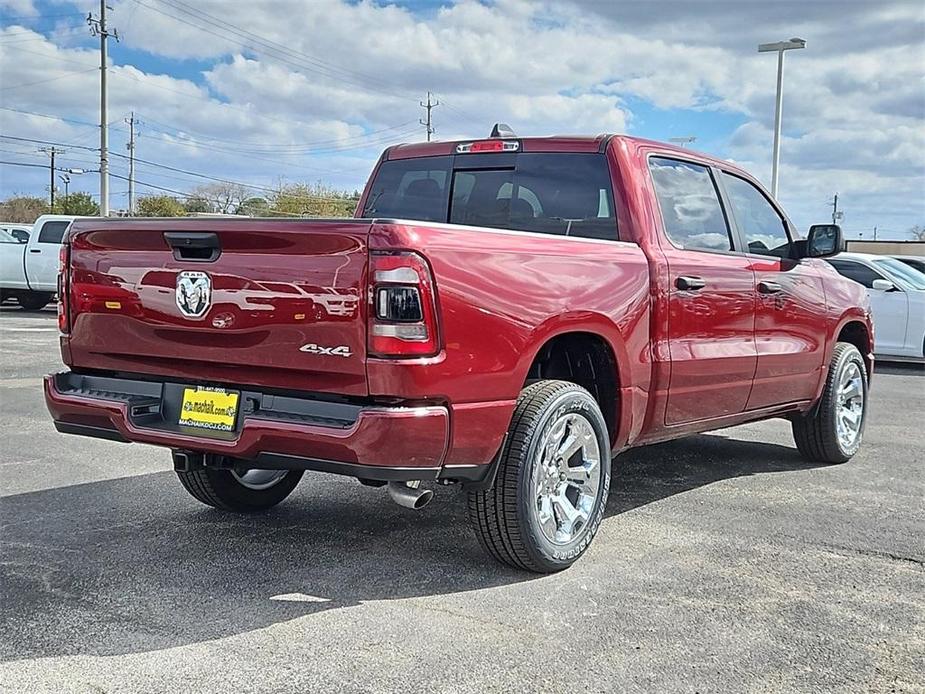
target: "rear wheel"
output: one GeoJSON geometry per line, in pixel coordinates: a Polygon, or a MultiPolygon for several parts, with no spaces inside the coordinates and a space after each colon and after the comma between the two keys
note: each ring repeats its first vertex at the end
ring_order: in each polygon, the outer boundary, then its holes
{"type": "Polygon", "coordinates": [[[837,463],[846,462],[858,451],[862,440],[868,400],[868,378],[865,364],[860,353],[854,345],[840,342],[835,345],[822,397],[810,414],[792,419],[792,431],[798,449],[805,459],[816,462],[837,463]]]}
{"type": "Polygon", "coordinates": [[[570,382],[547,380],[533,383],[521,392],[501,458],[495,484],[491,489],[469,493],[469,517],[483,548],[496,559],[514,567],[541,573],[550,573],[567,568],[587,550],[602,521],[610,484],[610,447],[606,424],[595,399],[584,389],[570,382]]]}
{"type": "Polygon", "coordinates": [[[18,303],[22,309],[29,311],[35,311],[40,310],[46,306],[53,298],[53,294],[41,292],[24,292],[17,296],[18,303]]]}
{"type": "Polygon", "coordinates": [[[220,509],[243,512],[251,512],[263,510],[273,507],[282,501],[291,493],[302,477],[302,471],[273,470],[244,470],[205,468],[200,468],[190,471],[177,471],[178,478],[186,490],[200,502],[220,509]]]}

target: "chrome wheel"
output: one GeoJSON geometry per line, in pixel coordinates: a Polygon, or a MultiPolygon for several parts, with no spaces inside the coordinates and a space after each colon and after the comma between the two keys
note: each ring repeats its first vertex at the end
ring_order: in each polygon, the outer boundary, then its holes
{"type": "Polygon", "coordinates": [[[257,490],[265,490],[275,485],[287,475],[288,470],[265,470],[252,469],[240,473],[236,470],[232,470],[232,475],[237,482],[248,489],[257,490]]]}
{"type": "Polygon", "coordinates": [[[847,450],[854,446],[860,435],[863,422],[864,408],[864,386],[861,368],[855,361],[848,363],[842,372],[838,386],[836,400],[836,431],[839,442],[843,449],[847,450]]]}
{"type": "Polygon", "coordinates": [[[532,470],[533,508],[537,522],[547,540],[556,545],[568,544],[577,538],[588,524],[599,494],[602,471],[600,445],[591,423],[580,414],[570,413],[557,418],[546,431],[540,443],[532,470]]]}

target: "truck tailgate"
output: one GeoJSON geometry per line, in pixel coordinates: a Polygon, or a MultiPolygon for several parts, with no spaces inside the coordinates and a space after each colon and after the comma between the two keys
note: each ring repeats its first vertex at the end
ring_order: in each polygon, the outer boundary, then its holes
{"type": "Polygon", "coordinates": [[[366,395],[366,310],[367,239],[371,222],[362,220],[268,220],[267,219],[85,220],[76,222],[70,236],[70,333],[62,345],[72,367],[185,379],[208,384],[259,384],[266,387],[355,395],[366,395]]]}

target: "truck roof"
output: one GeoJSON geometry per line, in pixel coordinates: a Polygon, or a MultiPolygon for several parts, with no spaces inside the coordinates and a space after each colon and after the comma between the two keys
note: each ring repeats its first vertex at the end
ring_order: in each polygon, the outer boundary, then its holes
{"type": "MultiPolygon", "coordinates": [[[[519,140],[522,152],[603,152],[607,145],[614,140],[620,141],[631,147],[654,147],[664,151],[672,151],[684,156],[707,160],[727,166],[732,166],[731,162],[725,161],[698,151],[668,143],[626,135],[604,134],[594,136],[560,135],[541,137],[521,137],[515,136],[494,138],[504,140],[519,140]]],[[[383,158],[391,160],[452,154],[456,151],[456,146],[460,144],[490,140],[489,137],[401,144],[388,147],[383,158]]]]}

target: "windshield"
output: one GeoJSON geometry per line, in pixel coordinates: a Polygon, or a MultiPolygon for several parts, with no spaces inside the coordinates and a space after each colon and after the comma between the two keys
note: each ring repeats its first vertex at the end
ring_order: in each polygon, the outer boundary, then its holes
{"type": "Polygon", "coordinates": [[[875,259],[873,263],[886,274],[901,281],[917,290],[925,290],[925,274],[902,262],[891,258],[875,259]]]}
{"type": "Polygon", "coordinates": [[[616,220],[608,166],[603,154],[549,153],[521,153],[516,155],[466,155],[386,161],[381,165],[371,186],[362,216],[432,221],[591,238],[617,240],[616,220]]]}

